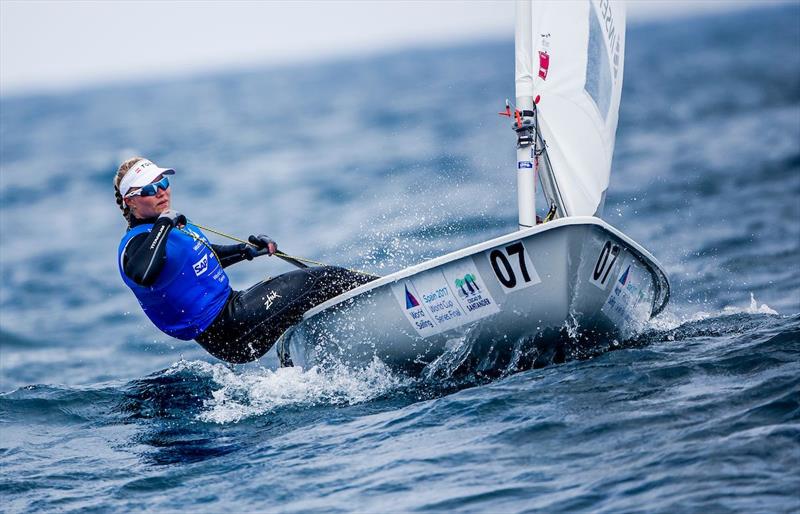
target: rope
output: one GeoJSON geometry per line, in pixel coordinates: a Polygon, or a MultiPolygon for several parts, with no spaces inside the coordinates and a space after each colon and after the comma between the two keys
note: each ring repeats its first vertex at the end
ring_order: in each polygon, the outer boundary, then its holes
{"type": "Polygon", "coordinates": [[[544,223],[551,221],[554,217],[556,213],[557,209],[556,203],[552,202],[549,210],[543,222],[544,223]]]}
{"type": "MultiPolygon", "coordinates": [[[[211,228],[199,224],[193,221],[189,222],[202,230],[203,230],[240,243],[259,249],[260,248],[250,242],[211,228]]],[[[326,266],[328,265],[321,262],[306,258],[290,255],[280,251],[276,251],[273,255],[302,262],[319,266],[326,266]]],[[[375,275],[361,270],[350,268],[344,268],[349,271],[361,274],[366,276],[375,277],[375,275]]],[[[181,229],[182,232],[189,234],[181,229]]]]}
{"type": "Polygon", "coordinates": [[[177,226],[176,229],[183,233],[187,235],[194,240],[199,242],[203,244],[207,249],[211,251],[216,258],[218,262],[221,262],[218,255],[217,255],[212,246],[192,232],[191,232],[177,226]]]}

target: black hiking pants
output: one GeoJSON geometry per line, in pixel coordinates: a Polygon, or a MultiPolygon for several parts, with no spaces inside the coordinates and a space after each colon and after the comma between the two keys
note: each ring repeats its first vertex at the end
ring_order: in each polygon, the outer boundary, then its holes
{"type": "Polygon", "coordinates": [[[266,353],[285,330],[300,321],[305,311],[340,294],[377,278],[337,267],[325,266],[292,271],[259,283],[243,291],[232,291],[223,309],[211,325],[195,339],[207,351],[216,358],[233,363],[243,363],[257,359],[266,353]]]}

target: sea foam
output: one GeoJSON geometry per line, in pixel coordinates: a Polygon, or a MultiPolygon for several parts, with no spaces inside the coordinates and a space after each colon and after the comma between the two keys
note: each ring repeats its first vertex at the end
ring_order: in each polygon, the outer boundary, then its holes
{"type": "Polygon", "coordinates": [[[194,372],[208,375],[219,388],[212,391],[212,398],[205,401],[203,411],[198,414],[197,420],[214,423],[234,423],[250,417],[263,415],[284,407],[327,405],[350,405],[369,401],[409,384],[412,380],[392,372],[380,361],[376,359],[363,369],[351,369],[344,366],[338,366],[325,370],[315,367],[305,370],[299,367],[280,368],[273,370],[262,368],[251,370],[237,370],[224,365],[197,361],[178,363],[170,369],[190,367],[194,372]]]}

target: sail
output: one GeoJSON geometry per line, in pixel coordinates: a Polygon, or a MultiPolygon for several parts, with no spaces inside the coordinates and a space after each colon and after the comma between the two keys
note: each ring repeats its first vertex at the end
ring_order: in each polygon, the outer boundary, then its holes
{"type": "Polygon", "coordinates": [[[610,175],[623,79],[625,35],[625,4],[605,0],[565,1],[544,1],[534,0],[530,12],[532,49],[516,47],[516,96],[537,98],[540,129],[547,146],[547,154],[562,198],[565,214],[572,216],[601,214],[610,175]]]}

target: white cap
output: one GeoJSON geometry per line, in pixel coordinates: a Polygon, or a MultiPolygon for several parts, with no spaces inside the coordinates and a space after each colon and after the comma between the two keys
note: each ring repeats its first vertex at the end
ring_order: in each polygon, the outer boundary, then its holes
{"type": "Polygon", "coordinates": [[[131,188],[142,187],[149,184],[160,175],[171,175],[176,172],[170,168],[165,169],[159,167],[147,159],[141,159],[132,166],[123,177],[119,185],[120,193],[124,198],[131,188]]]}

